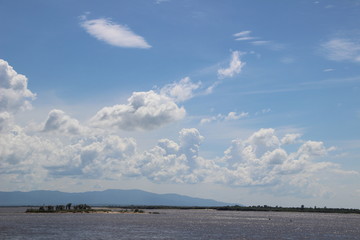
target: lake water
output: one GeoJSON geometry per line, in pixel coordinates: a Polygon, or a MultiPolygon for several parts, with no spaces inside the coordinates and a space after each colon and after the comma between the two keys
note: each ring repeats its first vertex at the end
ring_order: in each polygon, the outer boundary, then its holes
{"type": "Polygon", "coordinates": [[[352,214],[299,213],[255,212],[241,212],[206,210],[155,210],[161,214],[105,214],[99,213],[89,214],[83,213],[43,214],[24,214],[25,208],[0,208],[0,240],[15,239],[87,239],[107,240],[115,239],[235,239],[360,239],[360,215],[352,214]]]}

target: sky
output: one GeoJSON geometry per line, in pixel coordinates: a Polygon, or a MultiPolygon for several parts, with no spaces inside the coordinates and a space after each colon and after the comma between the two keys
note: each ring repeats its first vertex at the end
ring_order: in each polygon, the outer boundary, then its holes
{"type": "Polygon", "coordinates": [[[55,1],[51,0],[0,0],[0,191],[55,190],[69,192],[98,191],[108,189],[138,189],[158,193],[174,193],[247,205],[343,207],[360,208],[360,0],[335,1],[285,0],[264,1],[258,0],[106,0],[55,1]]]}

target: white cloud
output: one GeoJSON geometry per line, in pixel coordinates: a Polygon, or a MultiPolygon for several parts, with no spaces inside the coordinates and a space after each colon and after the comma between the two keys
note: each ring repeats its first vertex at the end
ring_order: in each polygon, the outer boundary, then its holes
{"type": "Polygon", "coordinates": [[[162,89],[161,87],[160,94],[166,96],[167,96],[173,99],[177,102],[182,102],[192,98],[194,95],[194,91],[198,89],[201,85],[200,81],[197,83],[193,83],[189,77],[185,77],[178,82],[173,82],[175,83],[165,85],[162,89]]]}
{"type": "Polygon", "coordinates": [[[254,37],[250,35],[251,33],[251,31],[247,30],[248,31],[244,31],[237,33],[233,34],[233,37],[234,35],[236,41],[245,41],[255,46],[263,46],[267,47],[272,50],[277,51],[283,49],[285,46],[283,44],[279,44],[271,41],[263,40],[259,37],[254,37]]]}
{"type": "Polygon", "coordinates": [[[297,143],[298,140],[301,136],[301,134],[287,134],[281,139],[281,143],[284,145],[288,144],[292,144],[297,143]]]}
{"type": "Polygon", "coordinates": [[[230,112],[226,115],[218,114],[218,115],[206,118],[201,119],[200,124],[202,125],[208,123],[210,123],[216,121],[229,121],[238,120],[249,116],[249,113],[247,112],[239,112],[241,113],[234,112],[230,112]]]}
{"type": "Polygon", "coordinates": [[[233,36],[238,37],[246,37],[250,35],[251,31],[247,30],[245,31],[243,31],[233,34],[233,36]]]}
{"type": "Polygon", "coordinates": [[[214,117],[205,118],[201,119],[200,122],[201,125],[205,124],[210,123],[217,120],[217,116],[212,116],[214,117]]]}
{"type": "MultiPolygon", "coordinates": [[[[228,164],[229,172],[229,176],[233,175],[231,184],[235,185],[272,186],[273,190],[288,191],[286,194],[295,194],[296,191],[301,191],[301,195],[324,195],[328,191],[316,181],[318,172],[324,173],[329,169],[338,169],[338,166],[329,162],[312,162],[313,159],[327,155],[330,150],[325,148],[322,142],[308,141],[301,145],[297,151],[288,153],[283,147],[282,143],[276,135],[274,129],[261,129],[245,140],[234,140],[231,146],[225,151],[224,162],[228,164]]],[[[285,143],[290,145],[290,142],[285,143]]]]}
{"type": "Polygon", "coordinates": [[[36,95],[30,91],[27,87],[27,83],[28,79],[23,75],[18,73],[4,60],[0,59],[0,112],[9,112],[13,113],[19,110],[28,109],[31,107],[30,100],[34,99],[36,95]]]}
{"type": "Polygon", "coordinates": [[[242,112],[239,114],[235,112],[229,112],[227,116],[226,115],[225,120],[237,120],[248,116],[249,114],[246,112],[242,112]]]}
{"type": "Polygon", "coordinates": [[[331,60],[338,61],[345,61],[360,62],[360,42],[349,39],[343,38],[336,38],[328,41],[321,45],[323,51],[326,57],[331,60]]]}
{"type": "Polygon", "coordinates": [[[158,94],[153,91],[149,91],[147,92],[134,92],[128,100],[128,104],[121,104],[110,107],[105,107],[100,110],[96,114],[91,120],[91,124],[95,126],[114,127],[125,130],[151,130],[162,126],[171,122],[179,120],[185,117],[186,112],[184,108],[177,105],[171,98],[158,94]]]}
{"type": "MultiPolygon", "coordinates": [[[[322,142],[307,141],[297,147],[295,145],[290,148],[296,150],[291,152],[284,148],[285,141],[280,141],[274,129],[261,129],[244,140],[236,139],[226,151],[221,159],[206,159],[200,156],[200,147],[204,138],[196,128],[182,129],[179,133],[179,138],[178,142],[168,139],[159,140],[157,146],[141,153],[137,151],[137,145],[135,140],[131,138],[123,138],[113,135],[81,135],[69,142],[55,138],[51,140],[45,135],[41,137],[28,135],[20,128],[15,126],[10,130],[0,133],[0,174],[4,184],[17,182],[22,185],[30,184],[30,189],[49,179],[59,179],[67,177],[91,179],[100,179],[145,178],[156,183],[216,183],[236,187],[254,186],[260,189],[266,185],[266,191],[273,191],[278,194],[291,195],[323,195],[328,193],[327,189],[318,182],[321,178],[320,174],[359,175],[353,171],[344,171],[337,165],[330,162],[322,162],[315,159],[328,155],[332,148],[326,148],[322,142]]],[[[295,144],[300,141],[287,141],[286,144],[295,144]]],[[[288,133],[287,138],[295,138],[288,133]]]]}
{"type": "Polygon", "coordinates": [[[182,129],[179,133],[179,144],[167,139],[160,140],[157,146],[148,151],[146,151],[140,156],[139,161],[140,159],[141,173],[149,179],[156,182],[194,183],[199,182],[199,177],[193,171],[197,168],[201,167],[198,161],[198,156],[200,145],[204,138],[200,134],[197,129],[191,128],[193,129],[182,129]]]}
{"type": "Polygon", "coordinates": [[[206,96],[208,94],[214,93],[213,92],[216,86],[217,87],[221,82],[222,81],[217,81],[215,82],[208,87],[206,88],[205,92],[206,96]]]}
{"type": "Polygon", "coordinates": [[[144,38],[138,35],[133,32],[126,26],[119,24],[117,24],[107,19],[102,18],[90,20],[86,20],[86,17],[83,17],[83,21],[81,22],[81,26],[91,35],[99,40],[106,42],[108,44],[119,47],[132,48],[151,48],[151,46],[146,42],[144,38]]]}
{"type": "Polygon", "coordinates": [[[241,52],[237,51],[233,51],[235,52],[232,52],[232,58],[229,67],[224,69],[219,69],[218,71],[218,75],[219,79],[223,79],[228,77],[232,77],[240,73],[245,64],[245,62],[242,62],[240,59],[241,52]]]}
{"type": "Polygon", "coordinates": [[[244,31],[233,34],[234,38],[235,37],[237,38],[234,40],[239,41],[245,41],[250,40],[257,39],[257,37],[254,37],[250,36],[251,31],[247,31],[249,30],[245,31],[244,31]]]}
{"type": "Polygon", "coordinates": [[[48,117],[44,125],[43,130],[45,132],[51,132],[55,131],[63,133],[76,134],[78,134],[84,131],[84,129],[79,123],[76,119],[74,119],[67,115],[62,111],[60,110],[54,109],[49,112],[48,117]]]}
{"type": "Polygon", "coordinates": [[[8,112],[0,112],[0,133],[3,129],[8,128],[6,127],[10,124],[9,123],[11,116],[8,112]]]}
{"type": "MultiPolygon", "coordinates": [[[[23,75],[19,76],[7,63],[2,62],[1,88],[11,89],[20,96],[17,104],[5,105],[0,112],[0,179],[2,186],[15,185],[22,189],[37,189],[49,180],[70,178],[89,179],[105,179],[120,180],[126,178],[144,178],[154,182],[165,183],[208,183],[236,187],[254,187],[284,195],[323,196],[329,192],[326,186],[320,184],[328,177],[352,175],[359,176],[359,172],[342,170],[339,165],[321,160],[335,148],[327,148],[323,142],[301,140],[299,134],[286,134],[280,139],[274,129],[260,129],[244,140],[238,139],[233,140],[222,156],[212,159],[207,159],[201,156],[201,144],[205,139],[196,128],[188,128],[180,130],[178,142],[168,139],[161,139],[155,147],[141,152],[137,151],[137,144],[134,138],[123,138],[100,131],[90,126],[84,127],[76,120],[60,110],[51,110],[42,126],[42,131],[27,133],[25,129],[14,124],[12,113],[26,105],[23,98],[34,96],[26,87],[27,80],[23,75]]],[[[146,130],[155,128],[184,117],[186,112],[173,101],[184,101],[192,97],[199,86],[186,78],[178,83],[170,84],[160,94],[153,91],[145,92],[134,92],[126,104],[118,105],[101,109],[92,119],[91,123],[97,126],[113,126],[127,130],[146,130]]],[[[223,121],[240,119],[249,115],[245,113],[231,112],[226,115],[218,115],[213,119],[223,121]]]]}
{"type": "Polygon", "coordinates": [[[259,46],[262,45],[267,45],[271,43],[270,41],[260,40],[256,41],[252,41],[251,44],[259,46]]]}
{"type": "MultiPolygon", "coordinates": [[[[45,181],[49,178],[60,178],[68,176],[80,178],[107,178],[114,179],[123,176],[129,176],[138,174],[133,166],[136,163],[130,159],[136,154],[136,143],[134,139],[130,138],[122,138],[113,135],[97,136],[91,136],[79,135],[79,137],[69,142],[56,138],[51,138],[29,135],[24,130],[16,126],[6,133],[2,133],[0,139],[0,174],[7,176],[15,176],[19,178],[26,176],[31,182],[31,184],[37,184],[45,181]]],[[[38,188],[34,185],[31,188],[38,188]]],[[[27,181],[21,184],[27,184],[27,181]]]]}

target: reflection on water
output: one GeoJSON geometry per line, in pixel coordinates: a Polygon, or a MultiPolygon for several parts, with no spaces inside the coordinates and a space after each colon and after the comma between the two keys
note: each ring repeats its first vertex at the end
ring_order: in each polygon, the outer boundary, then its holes
{"type": "Polygon", "coordinates": [[[238,212],[207,210],[157,210],[161,214],[108,214],[96,213],[92,214],[80,213],[66,213],[60,214],[38,213],[24,214],[26,208],[0,208],[0,239],[119,239],[360,239],[360,215],[352,214],[293,213],[259,212],[238,212]]]}

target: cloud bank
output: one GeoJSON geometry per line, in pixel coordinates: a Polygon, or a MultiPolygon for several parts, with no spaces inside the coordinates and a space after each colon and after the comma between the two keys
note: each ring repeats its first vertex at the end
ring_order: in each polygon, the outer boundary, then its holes
{"type": "Polygon", "coordinates": [[[103,179],[120,180],[124,178],[146,179],[156,183],[183,183],[187,184],[206,183],[213,183],[236,187],[255,187],[259,189],[265,188],[285,195],[322,196],[329,194],[330,190],[319,182],[322,174],[336,174],[336,170],[344,174],[359,174],[354,172],[346,172],[334,163],[317,160],[331,153],[331,148],[326,148],[322,142],[314,141],[294,141],[300,136],[288,135],[280,138],[274,129],[261,129],[255,132],[245,140],[235,139],[220,158],[208,159],[201,156],[201,144],[205,139],[196,128],[182,129],[179,133],[178,141],[167,139],[160,139],[155,147],[140,153],[137,149],[137,144],[135,139],[106,134],[95,135],[90,133],[80,134],[70,141],[51,140],[43,136],[28,135],[24,130],[17,126],[13,126],[12,130],[1,133],[0,144],[0,178],[3,183],[20,182],[24,185],[29,184],[34,187],[47,179],[59,179],[68,177],[82,179],[103,179]],[[292,151],[285,150],[290,144],[292,151]]]}
{"type": "MultiPolygon", "coordinates": [[[[141,179],[157,183],[182,183],[186,184],[207,183],[236,187],[252,187],[285,195],[314,196],[324,196],[331,192],[329,188],[321,184],[322,176],[347,175],[358,175],[358,172],[342,170],[339,165],[321,160],[330,154],[333,148],[326,148],[323,142],[302,140],[300,134],[290,133],[279,136],[274,129],[270,128],[258,130],[245,139],[234,139],[221,156],[210,158],[201,157],[201,144],[206,140],[196,128],[185,128],[181,129],[177,140],[164,138],[159,140],[157,145],[147,150],[138,151],[136,139],[110,134],[107,130],[114,127],[125,130],[151,130],[185,117],[185,109],[177,105],[174,101],[184,101],[193,97],[193,92],[199,88],[199,84],[192,83],[188,77],[176,83],[166,85],[158,94],[154,91],[142,92],[134,92],[127,103],[104,108],[97,112],[87,125],[81,123],[61,110],[55,109],[50,111],[39,130],[28,130],[15,124],[12,117],[16,111],[29,105],[28,99],[32,99],[34,95],[27,87],[27,77],[17,74],[7,62],[1,61],[0,83],[2,91],[10,94],[4,95],[0,115],[0,180],[4,186],[17,186],[21,189],[37,189],[49,180],[74,179],[98,179],[118,181],[129,178],[141,179]]],[[[224,121],[240,119],[248,114],[231,112],[227,115],[221,117],[224,121]]]]}

